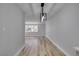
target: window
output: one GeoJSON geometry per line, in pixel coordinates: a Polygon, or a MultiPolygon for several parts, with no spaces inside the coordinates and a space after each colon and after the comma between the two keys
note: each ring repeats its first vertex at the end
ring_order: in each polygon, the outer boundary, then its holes
{"type": "Polygon", "coordinates": [[[34,24],[26,24],[25,27],[25,32],[38,32],[38,25],[34,24]]]}

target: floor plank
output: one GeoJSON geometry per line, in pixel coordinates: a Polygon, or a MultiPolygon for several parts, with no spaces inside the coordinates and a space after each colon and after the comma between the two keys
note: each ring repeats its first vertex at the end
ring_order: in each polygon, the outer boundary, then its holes
{"type": "Polygon", "coordinates": [[[26,36],[25,42],[26,46],[25,47],[21,52],[19,55],[20,56],[65,56],[65,54],[58,49],[53,43],[52,45],[52,41],[51,43],[48,38],[44,37],[31,37],[27,38],[26,36]]]}

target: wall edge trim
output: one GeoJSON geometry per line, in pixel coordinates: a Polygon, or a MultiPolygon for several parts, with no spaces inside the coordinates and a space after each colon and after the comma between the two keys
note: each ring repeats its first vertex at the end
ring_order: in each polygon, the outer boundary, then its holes
{"type": "Polygon", "coordinates": [[[13,55],[15,56],[19,56],[20,52],[22,51],[25,46],[25,44],[13,55]]]}
{"type": "Polygon", "coordinates": [[[68,53],[62,48],[53,40],[52,39],[50,36],[46,35],[46,36],[55,46],[67,56],[72,56],[68,53]]]}

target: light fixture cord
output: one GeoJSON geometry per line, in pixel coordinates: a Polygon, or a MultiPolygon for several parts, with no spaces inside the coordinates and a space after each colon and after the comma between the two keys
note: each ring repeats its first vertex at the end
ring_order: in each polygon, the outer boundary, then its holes
{"type": "Polygon", "coordinates": [[[44,3],[41,3],[42,11],[42,17],[44,15],[43,11],[44,3]]]}

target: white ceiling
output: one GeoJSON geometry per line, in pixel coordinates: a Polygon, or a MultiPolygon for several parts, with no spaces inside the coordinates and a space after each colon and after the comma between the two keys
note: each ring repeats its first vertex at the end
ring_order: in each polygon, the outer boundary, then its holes
{"type": "MultiPolygon", "coordinates": [[[[26,21],[39,21],[40,20],[41,6],[40,5],[42,4],[38,3],[21,3],[17,4],[20,9],[25,13],[25,17],[26,21]]],[[[63,9],[61,8],[65,5],[61,3],[45,3],[44,10],[45,13],[47,13],[48,19],[51,19],[55,13],[61,9],[63,9]]]]}

